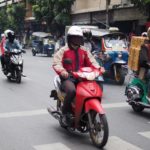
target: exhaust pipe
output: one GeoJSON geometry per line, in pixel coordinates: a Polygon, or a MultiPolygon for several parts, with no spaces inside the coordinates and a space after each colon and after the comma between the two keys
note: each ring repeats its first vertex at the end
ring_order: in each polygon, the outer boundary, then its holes
{"type": "Polygon", "coordinates": [[[58,111],[52,106],[48,107],[47,109],[50,115],[51,114],[55,119],[60,120],[62,118],[62,114],[58,111]]]}

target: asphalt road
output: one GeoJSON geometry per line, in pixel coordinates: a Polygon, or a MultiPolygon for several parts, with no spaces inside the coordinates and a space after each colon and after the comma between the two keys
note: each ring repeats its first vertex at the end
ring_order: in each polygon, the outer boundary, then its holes
{"type": "MultiPolygon", "coordinates": [[[[23,78],[21,85],[13,82],[8,82],[5,76],[0,71],[0,150],[94,150],[98,149],[94,147],[91,142],[88,134],[70,133],[60,127],[58,122],[53,118],[49,115],[46,109],[50,104],[54,105],[54,101],[49,98],[49,94],[53,87],[53,79],[55,74],[51,66],[52,64],[52,58],[47,57],[43,56],[37,56],[33,57],[29,49],[24,56],[24,73],[27,77],[23,78]]],[[[110,134],[108,143],[104,149],[107,150],[150,150],[150,110],[144,110],[143,113],[138,114],[134,112],[129,105],[125,102],[126,98],[124,95],[125,86],[120,86],[110,83],[106,83],[108,84],[104,84],[103,106],[105,109],[109,125],[110,134]]]]}

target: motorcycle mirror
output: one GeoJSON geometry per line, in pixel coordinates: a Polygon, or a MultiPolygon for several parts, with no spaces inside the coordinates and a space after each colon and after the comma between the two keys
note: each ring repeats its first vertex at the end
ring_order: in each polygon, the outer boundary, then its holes
{"type": "Polygon", "coordinates": [[[72,64],[72,60],[70,59],[64,59],[64,64],[70,64],[71,65],[72,64]]]}

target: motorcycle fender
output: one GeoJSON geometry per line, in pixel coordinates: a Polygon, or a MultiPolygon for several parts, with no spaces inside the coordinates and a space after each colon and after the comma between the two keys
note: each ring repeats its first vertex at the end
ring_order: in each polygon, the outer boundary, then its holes
{"type": "Polygon", "coordinates": [[[87,113],[91,110],[95,110],[97,112],[101,114],[105,114],[104,110],[99,100],[97,99],[91,99],[87,101],[86,100],[85,107],[85,112],[87,113]]]}

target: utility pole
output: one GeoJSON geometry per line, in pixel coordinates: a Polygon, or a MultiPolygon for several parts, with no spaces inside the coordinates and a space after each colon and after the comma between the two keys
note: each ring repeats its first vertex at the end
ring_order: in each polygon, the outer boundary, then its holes
{"type": "Polygon", "coordinates": [[[111,0],[106,0],[106,28],[110,27],[109,26],[109,7],[111,0]]]}

